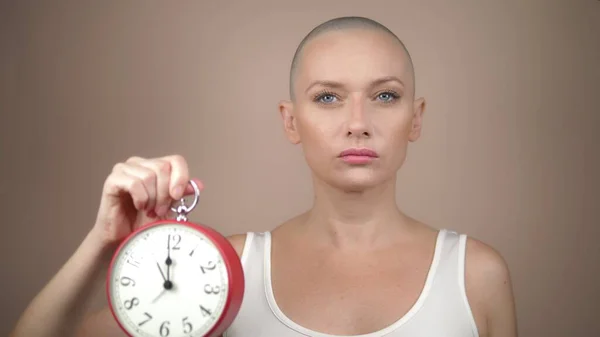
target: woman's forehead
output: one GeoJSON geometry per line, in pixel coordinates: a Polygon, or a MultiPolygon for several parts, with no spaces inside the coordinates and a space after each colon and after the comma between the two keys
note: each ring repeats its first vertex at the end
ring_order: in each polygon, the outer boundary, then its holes
{"type": "Polygon", "coordinates": [[[412,86],[412,66],[408,54],[400,43],[387,33],[371,29],[348,29],[344,30],[328,32],[316,37],[305,45],[299,60],[297,72],[297,84],[299,89],[303,90],[314,81],[331,81],[343,83],[350,85],[362,85],[380,78],[394,76],[398,78],[406,86],[412,86]]]}

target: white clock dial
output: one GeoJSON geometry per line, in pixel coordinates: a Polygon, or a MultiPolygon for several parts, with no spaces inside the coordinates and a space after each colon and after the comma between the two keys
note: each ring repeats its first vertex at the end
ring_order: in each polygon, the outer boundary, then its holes
{"type": "Polygon", "coordinates": [[[174,223],[151,227],[139,233],[124,245],[115,260],[109,285],[114,312],[123,326],[131,335],[152,337],[201,336],[207,333],[215,324],[224,310],[229,288],[227,268],[219,251],[213,243],[200,232],[188,226],[174,223]]]}

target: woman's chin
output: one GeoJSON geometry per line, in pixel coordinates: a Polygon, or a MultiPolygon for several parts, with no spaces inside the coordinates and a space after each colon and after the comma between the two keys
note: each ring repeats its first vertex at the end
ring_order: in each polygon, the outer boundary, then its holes
{"type": "Polygon", "coordinates": [[[331,185],[343,191],[352,192],[360,192],[372,189],[382,185],[386,179],[376,174],[372,174],[375,172],[366,172],[349,172],[345,174],[340,174],[332,177],[331,185]]]}

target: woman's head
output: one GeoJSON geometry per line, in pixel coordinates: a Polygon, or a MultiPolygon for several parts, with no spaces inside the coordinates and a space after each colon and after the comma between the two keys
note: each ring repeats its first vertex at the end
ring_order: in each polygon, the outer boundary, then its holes
{"type": "Polygon", "coordinates": [[[290,75],[290,101],[281,102],[280,108],[286,133],[291,142],[302,145],[305,157],[316,178],[328,184],[344,190],[358,191],[368,189],[394,179],[398,170],[405,160],[408,142],[416,141],[420,134],[424,104],[424,99],[415,99],[414,72],[410,57],[404,46],[396,36],[380,24],[368,19],[356,17],[347,17],[331,20],[314,29],[301,43],[294,58],[290,75]],[[373,151],[368,159],[362,156],[342,156],[343,151],[365,149],[373,151]]]}

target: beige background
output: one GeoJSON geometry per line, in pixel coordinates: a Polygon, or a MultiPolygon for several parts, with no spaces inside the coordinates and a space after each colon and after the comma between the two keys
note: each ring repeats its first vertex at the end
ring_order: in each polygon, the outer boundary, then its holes
{"type": "Polygon", "coordinates": [[[310,176],[300,151],[284,140],[276,103],[287,96],[288,67],[296,45],[313,26],[338,15],[362,15],[381,21],[404,39],[416,62],[418,93],[429,99],[422,140],[412,146],[398,187],[399,204],[408,213],[435,226],[455,229],[486,241],[500,250],[512,268],[521,336],[600,336],[600,262],[598,205],[599,196],[597,135],[600,110],[600,2],[596,0],[426,1],[259,1],[240,2],[128,1],[4,1],[0,6],[0,82],[2,198],[0,335],[5,335],[25,306],[71,254],[93,223],[103,181],[113,164],[132,155],[155,156],[179,152],[187,158],[194,175],[204,180],[207,188],[191,219],[209,224],[226,234],[255,230],[267,230],[311,205],[310,176]]]}

